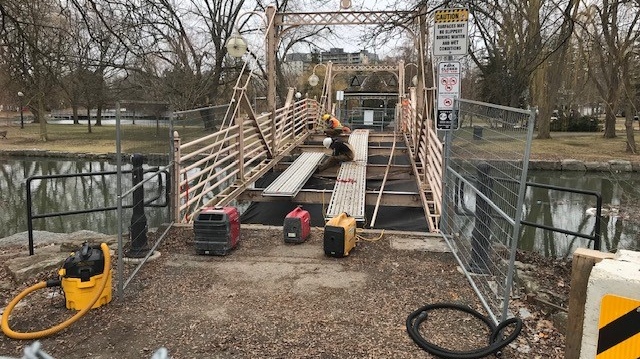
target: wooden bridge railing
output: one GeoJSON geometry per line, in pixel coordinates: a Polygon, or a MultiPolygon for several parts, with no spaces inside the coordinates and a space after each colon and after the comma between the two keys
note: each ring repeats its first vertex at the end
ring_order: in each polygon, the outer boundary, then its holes
{"type": "Polygon", "coordinates": [[[317,118],[317,111],[320,107],[316,100],[304,99],[276,109],[273,126],[270,120],[270,112],[255,116],[251,110],[231,112],[236,114],[233,121],[224,121],[217,131],[192,141],[183,143],[178,132],[174,130],[174,160],[175,165],[174,176],[178,180],[174,182],[174,219],[179,222],[190,222],[197,211],[202,207],[228,204],[246,187],[275,165],[276,161],[271,160],[285,156],[290,150],[305,140],[313,124],[312,119],[317,118]],[[275,141],[272,136],[275,128],[275,141]]]}

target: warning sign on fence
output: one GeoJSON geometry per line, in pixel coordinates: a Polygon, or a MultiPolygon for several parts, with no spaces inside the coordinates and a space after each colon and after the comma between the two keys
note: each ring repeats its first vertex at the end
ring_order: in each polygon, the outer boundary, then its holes
{"type": "MultiPolygon", "coordinates": [[[[448,130],[452,129],[454,117],[453,119],[454,102],[460,95],[460,62],[451,61],[449,62],[440,62],[438,65],[438,81],[437,104],[437,109],[436,128],[440,130],[448,130]]],[[[454,125],[457,129],[458,124],[454,125]]]]}
{"type": "Polygon", "coordinates": [[[459,55],[466,55],[468,50],[468,23],[469,11],[465,8],[458,8],[454,9],[440,9],[435,11],[434,39],[433,56],[459,55]]]}

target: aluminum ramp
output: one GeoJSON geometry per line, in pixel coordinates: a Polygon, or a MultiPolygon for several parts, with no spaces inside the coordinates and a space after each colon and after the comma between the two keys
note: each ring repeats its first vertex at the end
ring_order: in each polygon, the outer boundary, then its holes
{"type": "Polygon", "coordinates": [[[349,143],[353,148],[355,152],[355,156],[354,161],[348,162],[343,162],[340,167],[330,202],[326,214],[326,220],[334,217],[343,212],[361,222],[365,221],[365,201],[366,179],[366,170],[368,154],[368,142],[369,130],[361,129],[353,131],[349,138],[349,143]]]}
{"type": "Polygon", "coordinates": [[[316,169],[318,164],[323,158],[325,154],[324,152],[303,152],[299,157],[262,192],[263,196],[295,197],[316,169]]]}

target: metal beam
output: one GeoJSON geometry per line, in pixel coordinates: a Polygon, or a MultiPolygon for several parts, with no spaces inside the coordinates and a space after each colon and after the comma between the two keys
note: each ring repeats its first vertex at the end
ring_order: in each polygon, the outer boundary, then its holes
{"type": "MultiPolygon", "coordinates": [[[[304,152],[312,152],[327,151],[322,145],[300,145],[290,153],[293,154],[304,152]]],[[[368,156],[376,155],[380,155],[389,156],[391,148],[389,147],[371,147],[371,145],[368,149],[368,156]]],[[[407,148],[396,148],[393,154],[394,157],[408,154],[407,148]]]]}
{"type": "MultiPolygon", "coordinates": [[[[393,142],[394,140],[393,134],[388,133],[374,132],[370,132],[369,139],[369,143],[384,142],[393,142]]],[[[310,142],[316,142],[321,144],[326,135],[321,133],[313,133],[309,135],[308,140],[310,142]]],[[[405,146],[405,143],[403,141],[396,143],[396,146],[405,146]]],[[[388,147],[391,148],[391,146],[388,147]]]]}
{"type": "Polygon", "coordinates": [[[367,64],[333,64],[333,72],[352,72],[361,71],[376,72],[387,71],[395,73],[399,71],[399,65],[389,65],[367,64]]]}
{"type": "MultiPolygon", "coordinates": [[[[236,199],[241,200],[257,202],[266,202],[289,201],[302,204],[313,204],[328,203],[332,194],[330,190],[321,190],[301,189],[295,197],[270,197],[262,196],[263,188],[245,189],[236,199]]],[[[380,205],[391,207],[406,207],[419,208],[423,207],[419,193],[414,192],[384,191],[382,195],[380,205]]],[[[365,205],[375,205],[378,197],[378,191],[366,191],[365,196],[365,205]]]]}
{"type": "Polygon", "coordinates": [[[275,25],[284,28],[283,32],[289,27],[304,25],[371,25],[382,24],[407,26],[410,21],[418,16],[418,12],[406,11],[342,11],[338,12],[314,12],[278,13],[275,20],[275,25]]]}
{"type": "MultiPolygon", "coordinates": [[[[410,179],[412,174],[412,167],[409,165],[393,165],[389,166],[389,171],[388,180],[395,180],[410,179]]],[[[366,180],[372,180],[381,179],[384,174],[386,170],[387,166],[383,164],[367,164],[367,173],[366,180]]],[[[281,162],[272,168],[275,170],[278,171],[285,171],[293,162],[281,162]]],[[[324,172],[322,177],[331,177],[329,176],[324,176],[324,172]]]]}

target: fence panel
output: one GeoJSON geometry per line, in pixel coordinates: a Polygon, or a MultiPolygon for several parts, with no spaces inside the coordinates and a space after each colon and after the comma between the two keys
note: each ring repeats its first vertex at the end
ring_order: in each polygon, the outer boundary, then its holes
{"type": "Polygon", "coordinates": [[[168,105],[155,103],[128,103],[122,102],[116,104],[116,158],[118,175],[116,179],[118,223],[118,254],[115,262],[118,296],[122,297],[124,290],[147,260],[156,253],[155,249],[160,245],[172,223],[171,206],[169,193],[171,186],[171,152],[172,115],[168,105]],[[161,211],[154,211],[154,216],[162,216],[159,228],[149,228],[148,221],[149,206],[165,209],[161,211]],[[129,177],[124,181],[124,175],[129,177]]]}
{"type": "Polygon", "coordinates": [[[534,112],[467,100],[457,100],[459,128],[445,133],[445,184],[443,194],[443,209],[440,229],[472,285],[494,321],[502,321],[508,317],[508,304],[513,281],[514,263],[526,183],[527,169],[533,130],[534,112]]]}

